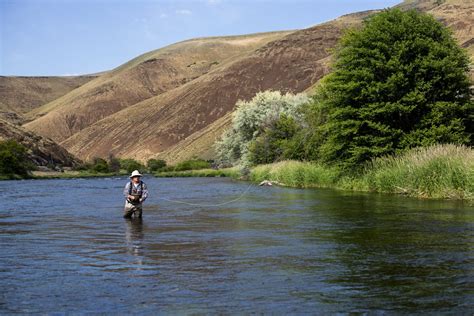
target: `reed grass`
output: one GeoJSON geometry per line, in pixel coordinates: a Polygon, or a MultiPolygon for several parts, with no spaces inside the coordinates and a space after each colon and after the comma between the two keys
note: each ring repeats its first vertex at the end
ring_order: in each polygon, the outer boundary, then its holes
{"type": "Polygon", "coordinates": [[[403,155],[380,158],[373,161],[369,164],[361,177],[352,182],[352,188],[358,190],[405,194],[416,197],[429,198],[474,199],[474,150],[469,146],[449,145],[436,145],[429,147],[410,150],[403,155]]]}
{"type": "Polygon", "coordinates": [[[257,182],[265,180],[276,181],[285,186],[298,187],[314,187],[403,194],[410,196],[422,198],[438,198],[474,200],[474,150],[468,146],[449,145],[435,145],[430,147],[414,149],[398,156],[393,156],[376,159],[366,166],[363,172],[357,175],[347,176],[337,168],[309,162],[286,161],[265,165],[255,166],[250,173],[250,180],[257,182]]]}
{"type": "Polygon", "coordinates": [[[250,179],[253,181],[259,182],[265,180],[275,181],[283,185],[294,187],[334,187],[340,175],[340,170],[334,167],[330,167],[315,163],[295,161],[283,161],[277,163],[257,166],[251,170],[250,179]]]}

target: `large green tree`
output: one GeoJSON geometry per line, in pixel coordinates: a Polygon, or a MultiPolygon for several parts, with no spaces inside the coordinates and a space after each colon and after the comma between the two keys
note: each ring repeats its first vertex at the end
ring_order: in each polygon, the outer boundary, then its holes
{"type": "Polygon", "coordinates": [[[354,167],[374,157],[396,153],[412,147],[425,146],[438,143],[472,144],[472,103],[470,99],[468,72],[469,58],[457,44],[448,29],[429,15],[412,10],[405,12],[393,8],[375,15],[365,21],[362,29],[349,31],[342,39],[336,52],[333,72],[322,81],[320,93],[317,99],[320,104],[317,108],[325,113],[326,121],[321,127],[322,143],[319,148],[319,158],[328,162],[338,162],[347,167],[354,167]]]}

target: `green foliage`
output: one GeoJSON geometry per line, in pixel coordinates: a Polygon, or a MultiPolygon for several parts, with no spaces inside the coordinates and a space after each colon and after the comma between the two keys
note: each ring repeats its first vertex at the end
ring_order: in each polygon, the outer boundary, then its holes
{"type": "Polygon", "coordinates": [[[154,159],[149,159],[147,162],[147,167],[150,172],[154,172],[166,167],[166,161],[162,160],[154,159]]]}
{"type": "Polygon", "coordinates": [[[261,134],[254,140],[250,142],[249,149],[249,159],[252,164],[267,164],[278,160],[290,158],[293,152],[294,143],[291,141],[300,127],[294,118],[282,113],[280,118],[270,123],[261,134]]]}
{"type": "Polygon", "coordinates": [[[254,98],[248,102],[244,101],[237,102],[237,108],[233,115],[231,128],[224,133],[222,137],[216,144],[217,161],[221,165],[232,165],[240,163],[244,166],[250,164],[249,151],[250,144],[254,141],[270,126],[279,119],[282,114],[292,117],[297,121],[301,120],[300,110],[303,104],[306,104],[309,100],[307,96],[303,94],[294,95],[290,94],[283,95],[278,91],[264,91],[256,94],[254,98]]]}
{"type": "Polygon", "coordinates": [[[211,166],[210,162],[200,159],[193,159],[185,161],[184,161],[177,164],[173,169],[175,171],[196,170],[210,168],[211,166]]]}
{"type": "Polygon", "coordinates": [[[8,140],[0,142],[0,175],[4,178],[15,178],[15,175],[21,177],[25,177],[29,176],[29,172],[34,169],[33,164],[28,160],[26,148],[22,145],[18,143],[14,140],[8,140]]]}
{"type": "Polygon", "coordinates": [[[97,158],[97,157],[93,159],[90,169],[95,172],[100,173],[105,173],[109,172],[109,167],[107,161],[101,158],[97,158]]]}
{"type": "Polygon", "coordinates": [[[326,119],[317,129],[312,145],[319,149],[313,157],[329,163],[337,162],[347,168],[352,168],[377,157],[400,152],[413,147],[432,145],[438,143],[473,144],[470,138],[474,124],[472,117],[472,105],[470,101],[469,82],[467,75],[468,65],[468,58],[452,37],[448,29],[429,15],[413,11],[403,12],[397,9],[391,9],[375,15],[366,21],[362,30],[348,32],[342,39],[337,54],[333,72],[323,80],[315,108],[323,113],[322,117],[326,119]]]}
{"type": "Polygon", "coordinates": [[[139,162],[133,159],[121,159],[120,161],[121,169],[127,170],[125,171],[128,173],[130,173],[135,170],[143,170],[145,167],[139,162]]]}
{"type": "Polygon", "coordinates": [[[394,193],[400,193],[419,197],[442,198],[474,199],[474,150],[465,146],[447,145],[436,145],[430,147],[413,149],[400,156],[391,156],[376,159],[367,166],[363,175],[356,180],[352,181],[350,188],[361,190],[394,193]]]}
{"type": "Polygon", "coordinates": [[[318,163],[311,162],[289,161],[283,161],[276,163],[257,166],[251,169],[250,178],[253,181],[260,182],[264,180],[276,181],[282,185],[294,187],[335,187],[336,184],[340,176],[340,172],[339,168],[326,166],[318,163]]]}
{"type": "Polygon", "coordinates": [[[250,175],[251,180],[258,182],[265,180],[276,181],[282,185],[296,187],[315,187],[402,194],[414,197],[429,198],[442,198],[474,200],[474,149],[466,146],[448,144],[446,145],[436,145],[424,148],[411,149],[403,154],[377,158],[366,164],[361,173],[349,175],[338,167],[314,162],[286,161],[270,164],[257,166],[252,169],[250,175]]]}
{"type": "Polygon", "coordinates": [[[119,173],[121,167],[120,160],[113,155],[109,155],[108,163],[108,167],[109,171],[115,173],[119,173]]]}

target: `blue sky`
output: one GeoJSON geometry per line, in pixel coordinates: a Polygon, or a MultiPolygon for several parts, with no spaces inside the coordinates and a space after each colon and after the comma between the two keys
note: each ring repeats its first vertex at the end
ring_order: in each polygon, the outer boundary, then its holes
{"type": "Polygon", "coordinates": [[[401,2],[401,0],[362,0],[358,1],[344,0],[275,0],[271,1],[253,0],[191,0],[187,1],[117,0],[0,0],[0,75],[21,75],[25,76],[70,75],[93,73],[111,69],[143,53],[183,40],[196,37],[245,34],[260,32],[305,28],[337,17],[343,14],[371,9],[386,8],[401,2]]]}

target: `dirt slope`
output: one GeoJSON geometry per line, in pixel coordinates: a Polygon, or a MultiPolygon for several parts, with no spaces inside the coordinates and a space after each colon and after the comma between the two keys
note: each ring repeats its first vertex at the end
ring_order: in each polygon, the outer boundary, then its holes
{"type": "Polygon", "coordinates": [[[101,119],[139,102],[161,94],[187,83],[217,68],[221,67],[241,55],[253,50],[271,40],[283,36],[289,32],[273,32],[241,36],[195,39],[182,42],[148,53],[138,57],[110,72],[86,84],[66,95],[29,113],[28,117],[36,120],[26,125],[28,129],[51,138],[56,141],[62,141],[101,119]]]}
{"type": "Polygon", "coordinates": [[[22,115],[42,105],[60,97],[91,80],[97,76],[89,76],[53,77],[30,77],[8,76],[0,76],[0,118],[8,120],[12,119],[15,122],[21,122],[22,115]]]}

